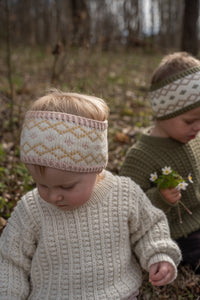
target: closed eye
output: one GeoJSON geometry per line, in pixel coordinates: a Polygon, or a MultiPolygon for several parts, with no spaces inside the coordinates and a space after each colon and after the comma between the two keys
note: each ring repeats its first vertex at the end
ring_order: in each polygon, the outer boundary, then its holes
{"type": "Polygon", "coordinates": [[[65,190],[69,190],[74,188],[76,186],[74,185],[70,186],[61,186],[61,189],[65,190]]]}
{"type": "Polygon", "coordinates": [[[190,125],[194,123],[194,121],[185,120],[187,121],[184,122],[188,125],[190,125]]]}
{"type": "Polygon", "coordinates": [[[41,188],[49,188],[47,186],[40,184],[37,185],[41,188]]]}

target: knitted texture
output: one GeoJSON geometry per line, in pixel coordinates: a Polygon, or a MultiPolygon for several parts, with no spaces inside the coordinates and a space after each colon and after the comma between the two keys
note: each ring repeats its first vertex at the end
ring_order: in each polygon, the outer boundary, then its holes
{"type": "Polygon", "coordinates": [[[105,168],[107,164],[108,155],[107,136],[107,121],[102,122],[64,113],[52,112],[43,111],[43,112],[30,111],[26,114],[21,135],[21,161],[30,164],[35,164],[65,170],[77,172],[98,172],[105,168]]]}
{"type": "Polygon", "coordinates": [[[37,189],[28,193],[19,201],[4,230],[0,240],[0,299],[9,300],[24,299],[33,300],[37,299],[44,300],[70,300],[74,299],[78,300],[127,299],[136,293],[141,285],[142,279],[141,268],[138,263],[138,258],[142,267],[148,271],[151,264],[160,261],[169,261],[176,269],[176,265],[180,262],[181,256],[179,249],[169,236],[169,230],[165,216],[162,211],[152,206],[149,200],[139,187],[128,178],[113,176],[109,171],[103,171],[103,178],[96,186],[92,196],[88,202],[81,207],[70,211],[64,211],[46,202],[39,197],[37,189]],[[28,279],[30,275],[30,286],[28,279]]]}
{"type": "Polygon", "coordinates": [[[161,138],[142,134],[139,141],[128,151],[124,162],[120,171],[120,175],[128,176],[142,187],[154,205],[160,208],[166,213],[169,223],[172,238],[177,239],[184,236],[186,237],[190,233],[200,229],[200,195],[199,190],[200,174],[200,138],[198,137],[186,144],[181,143],[169,138],[161,138]],[[183,223],[180,223],[178,215],[178,207],[167,202],[162,196],[154,183],[149,180],[151,173],[156,172],[159,176],[161,173],[161,169],[166,166],[170,166],[174,170],[180,174],[183,178],[187,179],[188,174],[191,173],[194,184],[189,184],[186,190],[181,192],[182,196],[181,201],[191,210],[192,214],[191,216],[182,205],[178,204],[179,206],[183,223]]]}
{"type": "Polygon", "coordinates": [[[164,81],[162,85],[161,84],[157,86],[152,86],[151,91],[149,95],[151,106],[155,116],[158,119],[168,119],[174,117],[192,109],[196,107],[200,106],[200,67],[195,67],[197,68],[190,69],[178,74],[177,77],[173,76],[171,80],[164,81]]]}

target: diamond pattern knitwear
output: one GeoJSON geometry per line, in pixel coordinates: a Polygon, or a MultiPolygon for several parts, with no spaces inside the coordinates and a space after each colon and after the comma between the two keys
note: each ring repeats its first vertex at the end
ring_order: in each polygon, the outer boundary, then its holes
{"type": "Polygon", "coordinates": [[[175,75],[166,80],[164,80],[159,83],[152,86],[149,95],[151,105],[155,118],[160,120],[164,119],[168,119],[174,117],[199,106],[200,106],[200,67],[195,67],[190,69],[189,69],[175,75]]]}
{"type": "Polygon", "coordinates": [[[21,151],[21,161],[27,164],[34,164],[75,172],[97,172],[101,171],[106,167],[108,158],[107,131],[107,121],[98,121],[60,112],[34,111],[29,111],[26,114],[21,134],[21,143],[20,147],[21,151]]]}

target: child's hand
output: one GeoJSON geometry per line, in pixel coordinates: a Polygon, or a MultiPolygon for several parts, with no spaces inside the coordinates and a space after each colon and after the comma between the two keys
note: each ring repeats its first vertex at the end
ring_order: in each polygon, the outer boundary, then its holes
{"type": "Polygon", "coordinates": [[[177,188],[174,187],[172,188],[161,189],[160,191],[161,195],[169,202],[172,204],[174,204],[178,202],[181,198],[181,193],[177,188]]]}
{"type": "Polygon", "coordinates": [[[150,266],[149,275],[149,282],[153,285],[158,286],[162,286],[167,284],[174,278],[175,272],[174,267],[168,262],[163,261],[163,262],[156,263],[150,266]]]}

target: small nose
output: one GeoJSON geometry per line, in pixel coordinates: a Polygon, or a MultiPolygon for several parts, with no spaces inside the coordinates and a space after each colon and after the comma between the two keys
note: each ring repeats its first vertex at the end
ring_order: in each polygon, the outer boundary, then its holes
{"type": "Polygon", "coordinates": [[[200,131],[200,121],[199,121],[195,123],[194,127],[195,131],[200,131]]]}
{"type": "Polygon", "coordinates": [[[62,198],[62,195],[55,191],[50,191],[49,194],[49,199],[51,203],[55,203],[61,200],[62,200],[63,196],[62,198]]]}

